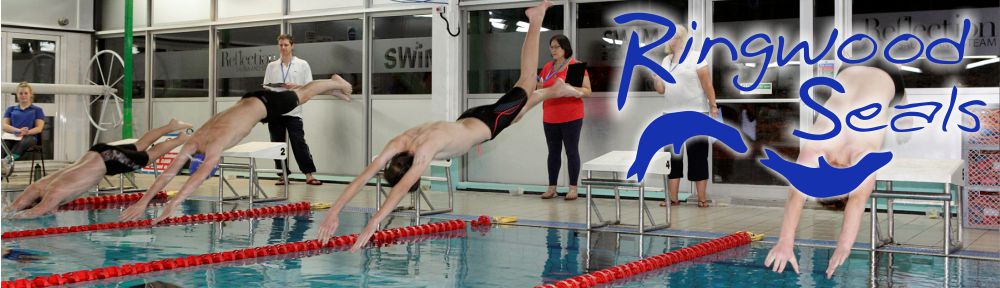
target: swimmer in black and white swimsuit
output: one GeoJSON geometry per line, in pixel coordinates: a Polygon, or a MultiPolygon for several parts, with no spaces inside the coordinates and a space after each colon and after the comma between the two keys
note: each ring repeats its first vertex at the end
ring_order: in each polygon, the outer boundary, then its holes
{"type": "Polygon", "coordinates": [[[158,144],[153,145],[160,137],[172,132],[191,128],[190,124],[172,119],[168,124],[151,130],[144,135],[134,143],[114,146],[102,143],[92,146],[81,159],[69,166],[45,177],[27,187],[15,200],[11,205],[5,208],[5,214],[18,212],[15,217],[20,218],[30,218],[40,216],[55,210],[60,204],[70,201],[99,183],[104,176],[132,172],[148,165],[151,159],[156,159],[183,144],[189,136],[182,132],[177,137],[158,144]]]}

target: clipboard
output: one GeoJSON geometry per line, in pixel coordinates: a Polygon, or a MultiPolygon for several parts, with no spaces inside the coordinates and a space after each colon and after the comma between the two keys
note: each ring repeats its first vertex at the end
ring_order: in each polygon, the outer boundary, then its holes
{"type": "Polygon", "coordinates": [[[587,62],[577,62],[579,63],[570,64],[567,69],[566,83],[574,87],[582,87],[585,74],[586,70],[587,62]]]}

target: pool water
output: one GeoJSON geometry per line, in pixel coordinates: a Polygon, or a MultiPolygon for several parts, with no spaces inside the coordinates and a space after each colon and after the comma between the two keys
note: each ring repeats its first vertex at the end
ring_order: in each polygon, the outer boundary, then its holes
{"type": "MultiPolygon", "coordinates": [[[[698,239],[650,236],[517,226],[503,226],[484,231],[469,231],[462,237],[436,239],[369,249],[356,253],[341,251],[323,251],[317,254],[218,264],[85,283],[101,287],[128,287],[158,280],[185,287],[349,287],[367,286],[388,287],[527,287],[548,283],[640,259],[638,248],[641,242],[646,257],[699,243],[698,239]]],[[[953,286],[976,287],[1000,287],[1000,262],[881,252],[873,258],[870,252],[855,251],[832,279],[825,279],[825,271],[832,249],[801,247],[796,248],[802,275],[792,272],[774,273],[762,265],[771,244],[755,243],[615,282],[612,286],[637,287],[852,287],[873,286],[938,287],[953,286]]],[[[309,215],[155,228],[67,234],[3,241],[3,248],[23,249],[46,255],[45,259],[26,262],[2,260],[2,279],[7,280],[118,265],[313,239],[325,211],[315,211],[309,215]]],[[[120,209],[90,211],[67,211],[36,220],[4,220],[3,232],[44,227],[81,225],[116,221],[120,209]]],[[[370,214],[357,212],[343,212],[339,234],[360,233],[370,214]]],[[[217,212],[217,205],[207,201],[187,201],[183,208],[185,214],[217,212]]],[[[417,225],[416,219],[405,216],[394,216],[388,222],[389,227],[417,225]]],[[[420,223],[442,221],[446,219],[422,217],[420,223]]],[[[237,208],[227,205],[225,211],[237,208]]]]}

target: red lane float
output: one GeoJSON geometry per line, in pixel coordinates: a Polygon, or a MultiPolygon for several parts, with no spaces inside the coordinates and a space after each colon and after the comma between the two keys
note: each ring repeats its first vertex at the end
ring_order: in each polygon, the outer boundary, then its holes
{"type": "MultiPolygon", "coordinates": [[[[157,225],[187,224],[201,222],[230,221],[251,218],[259,218],[294,212],[310,211],[310,204],[307,202],[294,203],[274,206],[262,207],[244,210],[215,213],[188,215],[166,218],[157,225]]],[[[94,231],[133,228],[146,228],[151,227],[152,219],[141,220],[95,224],[76,226],[47,228],[28,230],[3,232],[0,236],[4,240],[17,238],[94,231]]]]}
{"type": "Polygon", "coordinates": [[[753,241],[758,241],[763,238],[763,234],[755,234],[744,231],[733,234],[662,254],[623,264],[606,269],[580,275],[549,284],[534,286],[538,288],[577,287],[590,287],[611,282],[675,264],[751,243],[753,241]]]}
{"type": "Polygon", "coordinates": [[[487,226],[491,225],[491,218],[485,215],[480,215],[477,219],[470,222],[471,226],[487,226]]]}
{"type": "MultiPolygon", "coordinates": [[[[325,248],[331,248],[335,251],[340,250],[345,250],[355,243],[357,239],[357,234],[333,237],[326,243],[322,243],[318,240],[312,240],[286,243],[228,251],[128,264],[57,274],[38,276],[30,279],[25,278],[2,282],[2,287],[45,287],[70,284],[128,276],[168,270],[226,262],[303,252],[314,251],[325,248]]],[[[460,230],[459,235],[464,235],[466,225],[464,221],[457,220],[443,222],[389,229],[376,232],[373,237],[382,245],[415,241],[438,237],[452,237],[456,235],[446,234],[430,235],[437,233],[460,230]]]]}
{"type": "MultiPolygon", "coordinates": [[[[70,206],[91,205],[103,205],[117,203],[135,202],[142,198],[144,193],[126,193],[124,194],[115,194],[103,195],[79,198],[62,205],[64,207],[70,206]]],[[[156,194],[153,199],[155,200],[168,198],[168,194],[162,191],[156,194]]]]}
{"type": "MultiPolygon", "coordinates": [[[[127,208],[135,202],[118,202],[116,203],[90,204],[79,204],[71,205],[65,204],[59,207],[57,211],[89,211],[93,210],[116,209],[120,209],[127,208]]],[[[148,205],[152,207],[156,206],[160,206],[167,201],[167,198],[153,199],[148,205]]]]}

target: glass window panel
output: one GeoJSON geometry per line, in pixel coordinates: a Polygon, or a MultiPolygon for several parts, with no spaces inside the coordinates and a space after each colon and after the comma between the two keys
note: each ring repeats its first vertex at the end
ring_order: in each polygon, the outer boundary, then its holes
{"type": "MultiPolygon", "coordinates": [[[[862,33],[873,36],[879,44],[880,56],[885,44],[903,33],[913,34],[923,40],[925,48],[931,41],[943,37],[959,40],[963,19],[970,19],[972,25],[965,48],[965,59],[959,64],[940,65],[932,63],[924,57],[908,64],[909,68],[899,72],[902,77],[906,88],[938,88],[955,86],[962,87],[996,87],[1000,81],[1000,63],[995,62],[1000,52],[1000,44],[998,44],[997,26],[1000,21],[1000,1],[969,1],[892,0],[888,1],[855,1],[853,5],[853,33],[862,33]]],[[[914,55],[919,48],[915,41],[911,40],[900,44],[889,52],[895,57],[904,58],[914,55]]],[[[952,60],[958,57],[954,49],[943,49],[939,47],[933,52],[936,58],[952,60]]],[[[853,45],[854,53],[868,53],[871,49],[870,45],[853,45]]]]}
{"type": "Polygon", "coordinates": [[[431,83],[432,79],[431,74],[432,69],[431,52],[431,14],[415,15],[384,17],[372,17],[373,36],[371,52],[372,94],[430,94],[432,89],[431,83]]]}
{"type": "Polygon", "coordinates": [[[793,161],[798,158],[799,149],[798,138],[791,135],[791,130],[799,128],[799,103],[746,103],[742,104],[719,104],[719,110],[725,122],[735,128],[739,129],[751,151],[744,155],[736,154],[723,144],[717,142],[713,144],[713,183],[765,185],[787,185],[786,181],[758,162],[758,158],[764,157],[763,150],[764,146],[778,153],[787,159],[793,161]]]}
{"type": "Polygon", "coordinates": [[[153,56],[153,98],[202,97],[208,97],[208,67],[209,33],[205,31],[186,32],[158,34],[154,36],[156,50],[153,56]]]}
{"type": "Polygon", "coordinates": [[[334,74],[338,74],[353,85],[353,94],[362,94],[363,43],[364,35],[363,23],[362,19],[337,20],[300,23],[290,23],[289,32],[295,41],[294,52],[296,56],[309,62],[315,80],[327,78],[334,74]]]}
{"type": "MultiPolygon", "coordinates": [[[[145,98],[145,57],[146,49],[144,36],[134,36],[133,41],[132,57],[133,59],[133,74],[132,97],[135,99],[145,98]]],[[[111,50],[119,54],[119,56],[124,57],[123,49],[124,49],[123,37],[117,37],[113,38],[101,38],[97,39],[96,44],[98,51],[111,50]]],[[[103,81],[98,73],[102,71],[108,73],[106,69],[112,62],[112,56],[106,54],[99,59],[102,66],[100,71],[95,67],[87,67],[92,69],[90,80],[100,84],[103,81]]],[[[122,79],[113,87],[119,91],[123,92],[124,79],[122,79]]],[[[121,76],[122,71],[111,71],[116,79],[121,76]]],[[[116,58],[114,62],[115,67],[120,63],[116,58]]],[[[119,92],[119,97],[124,97],[123,93],[119,92]]]]}
{"type": "Polygon", "coordinates": [[[280,25],[248,27],[217,30],[219,45],[219,50],[217,54],[218,82],[217,97],[239,97],[248,92],[261,90],[265,71],[268,63],[279,58],[277,43],[277,37],[280,33],[280,25]]]}
{"type": "MultiPolygon", "coordinates": [[[[56,73],[57,55],[58,47],[55,41],[13,38],[11,48],[11,81],[15,83],[23,81],[31,83],[55,83],[56,73]]],[[[54,103],[54,95],[50,94],[35,94],[34,103],[54,103]]]]}
{"type": "MultiPolygon", "coordinates": [[[[637,22],[626,25],[615,24],[613,18],[625,12],[649,12],[663,16],[680,25],[690,26],[687,17],[687,0],[655,1],[645,0],[615,2],[580,3],[578,9],[576,40],[575,58],[588,63],[587,69],[591,79],[592,92],[606,92],[617,91],[627,45],[632,31],[638,32],[643,42],[648,43],[657,40],[665,30],[660,26],[642,22],[637,22]]],[[[643,77],[633,77],[630,87],[630,91],[654,91],[652,74],[646,69],[638,69],[634,72],[643,77]]],[[[646,55],[657,62],[665,56],[661,49],[656,49],[646,55]]]]}
{"type": "MultiPolygon", "coordinates": [[[[468,26],[468,93],[504,93],[515,85],[520,75],[519,59],[527,27],[528,20],[524,13],[526,8],[471,11],[469,15],[470,22],[468,26]]],[[[555,35],[563,33],[563,15],[564,7],[560,5],[552,7],[547,11],[540,37],[538,66],[539,70],[550,60],[548,40],[555,35]]]]}
{"type": "MultiPolygon", "coordinates": [[[[797,98],[800,84],[798,62],[791,62],[781,67],[768,67],[776,57],[772,57],[771,63],[763,63],[764,56],[760,55],[753,58],[739,57],[737,61],[731,61],[730,51],[722,45],[717,45],[712,48],[710,64],[713,68],[713,82],[719,99],[776,98],[797,98]],[[758,88],[770,87],[772,89],[759,89],[748,92],[741,91],[734,86],[733,77],[738,75],[738,80],[743,86],[750,85],[765,66],[767,69],[758,88]]],[[[784,36],[786,43],[797,43],[799,32],[799,1],[791,0],[763,0],[759,1],[713,1],[714,38],[725,38],[731,41],[739,52],[741,42],[755,34],[762,33],[769,36],[772,44],[776,45],[778,36],[784,36]]],[[[754,51],[770,45],[761,40],[756,40],[749,46],[748,51],[754,51]]],[[[793,59],[798,60],[799,55],[793,59]]]]}

